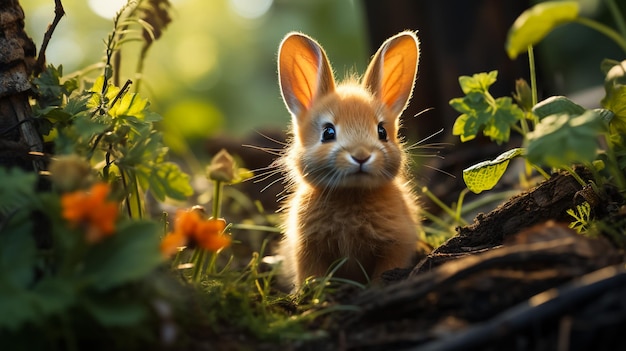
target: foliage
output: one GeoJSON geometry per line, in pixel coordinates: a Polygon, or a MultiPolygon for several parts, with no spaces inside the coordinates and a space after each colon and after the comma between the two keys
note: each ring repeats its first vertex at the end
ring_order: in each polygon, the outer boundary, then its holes
{"type": "Polygon", "coordinates": [[[575,210],[573,209],[569,209],[565,212],[575,219],[569,224],[569,228],[575,229],[579,233],[588,230],[589,224],[591,217],[591,207],[589,203],[585,201],[581,205],[577,205],[575,210]]]}
{"type": "MultiPolygon", "coordinates": [[[[532,46],[540,41],[556,27],[564,23],[575,22],[588,26],[605,34],[626,50],[626,32],[623,37],[612,29],[586,18],[579,17],[578,2],[566,1],[548,1],[536,5],[519,16],[509,32],[506,47],[509,57],[514,58],[524,51],[528,51],[531,68],[531,90],[525,83],[517,84],[514,98],[519,107],[505,110],[516,113],[494,113],[496,104],[489,104],[482,101],[495,101],[484,88],[494,83],[496,78],[495,72],[477,74],[472,77],[463,77],[459,80],[465,97],[450,100],[450,105],[461,113],[455,124],[454,135],[461,135],[461,141],[471,140],[482,129],[484,134],[499,143],[507,140],[511,129],[519,132],[523,136],[522,146],[506,152],[495,160],[483,162],[464,170],[463,175],[469,189],[476,193],[493,188],[503,174],[510,159],[516,156],[524,157],[527,163],[545,176],[542,167],[571,170],[571,164],[583,164],[595,170],[594,165],[606,164],[608,173],[595,181],[599,183],[613,182],[624,190],[626,186],[623,171],[626,165],[623,134],[624,89],[624,69],[619,61],[605,61],[602,66],[606,76],[606,96],[602,102],[604,109],[587,110],[562,96],[548,98],[540,102],[536,102],[536,89],[532,46]],[[602,148],[598,140],[603,137],[607,140],[606,148],[602,148]],[[494,138],[495,134],[507,138],[494,138]],[[499,126],[496,134],[493,126],[499,126]]],[[[572,171],[572,175],[584,186],[585,182],[572,171]]]]}
{"type": "Polygon", "coordinates": [[[528,46],[537,44],[539,42],[556,27],[574,20],[579,16],[579,5],[577,1],[548,1],[537,4],[520,15],[511,27],[506,44],[506,50],[509,57],[515,59],[521,53],[526,52],[528,46]]]}
{"type": "Polygon", "coordinates": [[[460,76],[459,81],[465,97],[452,99],[449,104],[456,110],[462,114],[458,117],[453,127],[453,135],[460,135],[461,141],[467,141],[475,138],[479,131],[482,130],[483,134],[499,144],[509,141],[510,131],[512,126],[525,116],[522,111],[517,105],[512,104],[512,98],[508,97],[495,98],[489,93],[488,89],[497,80],[497,71],[492,71],[488,73],[479,73],[471,77],[467,76],[460,76]]]}
{"type": "MultiPolygon", "coordinates": [[[[141,296],[147,291],[152,291],[150,298],[156,297],[146,278],[163,260],[158,248],[160,232],[157,224],[149,221],[116,218],[116,214],[109,215],[114,224],[111,234],[93,241],[88,238],[92,219],[74,220],[67,219],[66,212],[73,203],[64,202],[63,197],[87,194],[84,190],[69,193],[43,192],[37,191],[35,176],[16,169],[0,169],[0,192],[2,200],[0,242],[0,335],[7,340],[25,330],[34,330],[38,333],[49,337],[49,341],[55,343],[61,340],[70,344],[74,341],[59,336],[74,334],[82,322],[108,328],[128,327],[137,328],[152,314],[148,299],[141,296]],[[129,288],[138,284],[142,285],[148,289],[129,288]],[[118,294],[123,289],[128,293],[118,294]]],[[[85,210],[92,214],[99,214],[97,206],[85,210]]],[[[31,342],[41,342],[41,338],[31,342]]],[[[28,339],[20,341],[29,343],[28,339]]]]}
{"type": "MultiPolygon", "coordinates": [[[[149,193],[160,203],[168,199],[186,201],[192,193],[189,176],[176,164],[167,160],[168,151],[155,124],[163,119],[151,109],[149,101],[136,91],[131,93],[132,80],[120,86],[121,49],[126,42],[141,40],[144,46],[136,70],[141,73],[146,52],[169,22],[169,3],[164,0],[128,2],[115,18],[113,30],[107,38],[102,73],[95,77],[63,75],[63,67],[51,65],[33,80],[35,95],[31,103],[40,132],[55,147],[49,170],[40,175],[0,168],[0,337],[6,347],[21,349],[82,349],[95,340],[101,348],[125,349],[172,343],[177,335],[175,329],[182,325],[193,329],[206,328],[216,334],[228,330],[270,340],[302,339],[316,336],[306,331],[306,324],[321,315],[333,311],[325,306],[326,294],[333,283],[330,276],[308,282],[307,291],[290,294],[274,290],[277,265],[267,269],[261,260],[265,247],[254,253],[248,264],[241,267],[228,247],[237,242],[230,233],[235,225],[222,218],[223,186],[240,182],[253,175],[246,169],[237,167],[232,156],[225,151],[218,153],[207,168],[207,175],[214,187],[210,216],[197,206],[178,211],[173,226],[169,229],[165,214],[160,220],[147,219],[144,200],[149,193]],[[172,296],[172,292],[190,292],[190,300],[202,303],[202,310],[192,310],[180,296],[172,296]],[[156,328],[171,328],[157,340],[156,328]],[[301,314],[311,308],[315,313],[301,314]],[[197,316],[201,320],[191,320],[190,315],[197,316]]],[[[255,230],[278,231],[275,227],[248,226],[255,230]]]]}
{"type": "MultiPolygon", "coordinates": [[[[138,185],[145,192],[149,190],[160,201],[170,198],[178,200],[185,200],[193,191],[189,183],[189,177],[174,163],[166,161],[167,148],[163,146],[161,134],[155,131],[154,124],[163,118],[151,110],[149,102],[137,94],[129,92],[130,80],[121,88],[111,83],[111,79],[117,70],[112,65],[112,60],[120,51],[121,45],[128,40],[128,27],[133,23],[141,23],[145,33],[150,33],[163,28],[146,22],[144,18],[149,12],[149,4],[158,12],[162,10],[159,5],[168,1],[152,1],[148,4],[141,2],[128,11],[120,10],[114,22],[114,28],[107,41],[104,71],[92,84],[73,78],[62,80],[62,66],[57,67],[51,66],[39,77],[34,79],[38,100],[33,108],[40,126],[40,132],[45,135],[53,134],[56,153],[60,155],[80,155],[89,160],[98,170],[103,179],[112,182],[119,181],[125,189],[133,189],[127,198],[127,207],[133,216],[141,217],[141,208],[129,202],[131,198],[139,199],[138,185]]],[[[152,37],[144,33],[144,39],[152,37]]]]}
{"type": "Polygon", "coordinates": [[[475,191],[479,189],[489,189],[493,188],[504,173],[511,159],[522,154],[523,150],[520,148],[514,148],[502,154],[495,159],[490,161],[486,161],[482,162],[463,170],[463,178],[469,189],[475,191]]]}

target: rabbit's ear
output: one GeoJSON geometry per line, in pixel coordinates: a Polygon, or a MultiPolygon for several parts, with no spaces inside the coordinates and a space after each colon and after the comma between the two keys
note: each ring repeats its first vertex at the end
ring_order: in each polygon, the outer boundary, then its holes
{"type": "Polygon", "coordinates": [[[298,33],[289,33],[282,42],[279,49],[278,68],[281,91],[284,102],[293,116],[297,117],[310,108],[315,99],[335,90],[335,84],[331,68],[325,53],[321,46],[308,36],[298,33]]]}
{"type": "Polygon", "coordinates": [[[419,56],[419,41],[414,32],[406,31],[398,34],[386,40],[377,51],[369,65],[363,79],[363,85],[372,93],[386,105],[395,116],[399,116],[401,112],[405,109],[411,96],[418,66],[419,56]]]}

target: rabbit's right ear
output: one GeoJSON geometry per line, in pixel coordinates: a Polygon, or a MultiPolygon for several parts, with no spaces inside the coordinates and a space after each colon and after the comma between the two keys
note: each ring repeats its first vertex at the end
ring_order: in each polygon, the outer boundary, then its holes
{"type": "Polygon", "coordinates": [[[282,42],[279,49],[278,68],[281,93],[284,101],[292,115],[296,118],[310,108],[315,99],[335,90],[335,84],[331,68],[325,53],[321,46],[311,38],[301,33],[289,33],[282,42]]]}

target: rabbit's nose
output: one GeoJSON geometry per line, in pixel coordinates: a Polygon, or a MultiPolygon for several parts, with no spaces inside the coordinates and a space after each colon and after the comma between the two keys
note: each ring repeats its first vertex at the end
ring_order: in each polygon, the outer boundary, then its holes
{"type": "Polygon", "coordinates": [[[365,163],[371,158],[371,154],[367,153],[369,154],[359,153],[361,154],[352,154],[351,157],[354,161],[361,165],[365,163]]]}
{"type": "Polygon", "coordinates": [[[367,162],[371,157],[371,155],[369,155],[362,157],[358,157],[353,155],[351,156],[354,161],[360,164],[363,164],[367,162]]]}
{"type": "Polygon", "coordinates": [[[350,155],[352,159],[353,160],[360,165],[364,164],[371,158],[372,154],[367,148],[363,147],[359,147],[351,151],[350,155]]]}

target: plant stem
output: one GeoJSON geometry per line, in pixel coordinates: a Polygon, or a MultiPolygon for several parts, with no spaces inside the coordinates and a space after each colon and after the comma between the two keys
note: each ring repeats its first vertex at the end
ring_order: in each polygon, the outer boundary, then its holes
{"type": "Polygon", "coordinates": [[[606,0],[607,6],[608,6],[616,24],[623,38],[626,38],[626,22],[615,1],[616,0],[606,0]]]}
{"type": "Polygon", "coordinates": [[[530,74],[531,84],[531,94],[532,105],[535,106],[538,102],[537,92],[536,69],[535,61],[534,56],[534,50],[532,46],[533,45],[529,45],[527,51],[528,51],[529,63],[530,74]]]}
{"type": "Polygon", "coordinates": [[[603,34],[613,41],[626,53],[626,40],[618,32],[611,28],[603,24],[593,20],[583,17],[579,17],[573,20],[573,21],[586,26],[595,30],[603,34]]]}
{"type": "Polygon", "coordinates": [[[192,261],[194,264],[192,276],[192,282],[197,283],[199,283],[202,275],[203,269],[204,264],[205,266],[206,255],[207,251],[199,247],[197,247],[195,252],[194,255],[196,259],[196,260],[192,261]]]}
{"type": "Polygon", "coordinates": [[[423,187],[422,190],[423,193],[436,204],[445,212],[453,218],[458,223],[464,226],[468,224],[463,218],[457,218],[456,213],[455,211],[445,204],[431,192],[430,191],[427,187],[423,187]]]}
{"type": "Polygon", "coordinates": [[[608,164],[607,166],[611,175],[615,176],[615,181],[619,189],[626,189],[626,180],[624,176],[624,173],[620,170],[619,163],[616,156],[615,151],[615,146],[612,141],[609,135],[604,135],[605,142],[608,146],[606,152],[608,159],[608,164]]]}
{"type": "Polygon", "coordinates": [[[280,233],[281,229],[271,226],[260,225],[250,224],[240,223],[238,224],[233,224],[232,223],[231,228],[235,229],[244,230],[273,232],[280,233]]]}
{"type": "Polygon", "coordinates": [[[460,192],[457,202],[456,207],[456,211],[455,220],[458,222],[462,215],[462,209],[464,198],[469,192],[470,191],[467,187],[460,192]]]}
{"type": "MultiPolygon", "coordinates": [[[[196,250],[200,250],[200,254],[196,258],[198,259],[194,261],[194,268],[192,276],[192,281],[196,283],[200,282],[201,277],[208,271],[212,273],[214,270],[215,262],[217,258],[217,252],[212,252],[210,260],[209,265],[207,270],[205,270],[207,255],[207,250],[202,249],[198,247],[196,250]]],[[[221,202],[223,186],[223,182],[218,180],[214,180],[214,188],[212,210],[211,217],[214,219],[220,218],[221,202]]]]}
{"type": "Polygon", "coordinates": [[[137,178],[134,171],[128,170],[120,170],[122,175],[126,174],[124,182],[125,188],[127,192],[126,201],[128,208],[129,213],[129,217],[137,219],[141,219],[143,216],[142,209],[142,205],[138,183],[137,178]]]}
{"type": "Polygon", "coordinates": [[[223,185],[223,182],[218,180],[214,180],[214,189],[212,209],[212,216],[215,220],[216,219],[220,217],[221,209],[221,201],[223,185]]]}
{"type": "Polygon", "coordinates": [[[532,163],[533,168],[547,180],[548,180],[552,177],[550,175],[545,172],[542,168],[533,164],[532,163]]]}
{"type": "Polygon", "coordinates": [[[430,220],[435,224],[439,225],[443,228],[447,228],[451,226],[451,225],[443,220],[437,216],[423,209],[422,209],[420,213],[425,217],[430,220]]]}
{"type": "Polygon", "coordinates": [[[527,136],[529,132],[529,127],[526,119],[526,114],[531,112],[524,112],[524,117],[520,120],[521,132],[521,133],[523,137],[523,146],[526,147],[527,136]]]}
{"type": "Polygon", "coordinates": [[[482,196],[476,200],[469,203],[465,205],[463,209],[465,213],[469,213],[478,209],[484,206],[494,203],[503,201],[508,199],[514,196],[519,194],[521,192],[518,190],[511,190],[507,191],[500,192],[487,194],[484,196],[482,196]]]}
{"type": "Polygon", "coordinates": [[[563,166],[562,168],[572,175],[573,178],[583,187],[585,187],[587,184],[571,167],[567,166],[563,166]]]}

